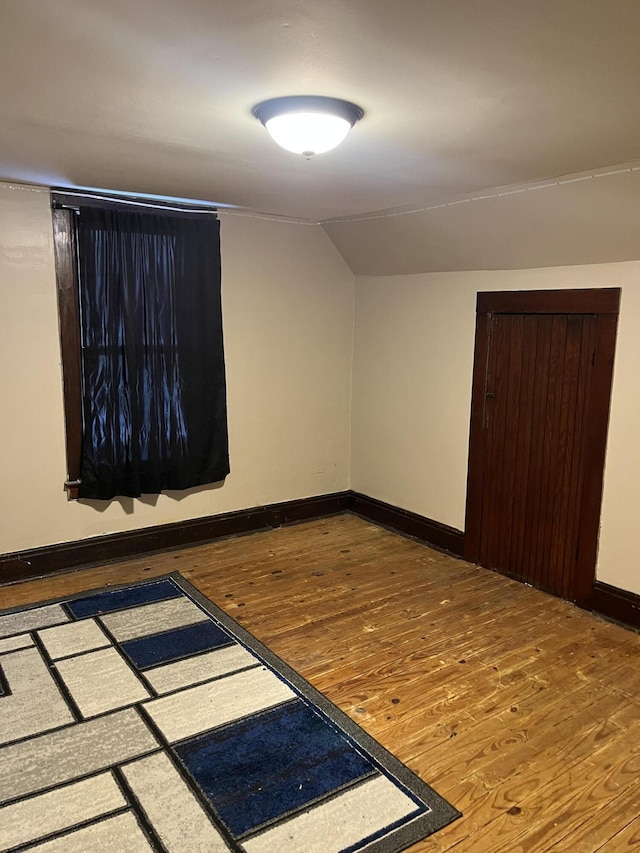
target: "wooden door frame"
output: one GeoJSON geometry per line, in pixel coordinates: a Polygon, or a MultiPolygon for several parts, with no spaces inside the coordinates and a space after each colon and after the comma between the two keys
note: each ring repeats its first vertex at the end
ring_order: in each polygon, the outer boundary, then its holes
{"type": "Polygon", "coordinates": [[[585,427],[585,459],[587,463],[583,482],[576,565],[575,603],[590,610],[596,564],[603,481],[615,347],[621,290],[616,288],[578,290],[481,292],[477,294],[475,348],[472,393],[464,548],[464,559],[477,564],[480,555],[483,485],[487,434],[483,422],[490,319],[493,314],[591,314],[598,316],[593,383],[593,395],[588,421],[585,427]]]}

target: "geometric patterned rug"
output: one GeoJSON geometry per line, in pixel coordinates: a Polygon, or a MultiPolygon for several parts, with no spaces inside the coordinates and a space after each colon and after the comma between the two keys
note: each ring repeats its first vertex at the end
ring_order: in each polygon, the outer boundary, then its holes
{"type": "Polygon", "coordinates": [[[251,853],[351,853],[395,853],[460,817],[457,811],[299,675],[176,573],[151,581],[87,592],[60,600],[0,613],[0,851],[34,851],[38,853],[207,853],[230,850],[251,853]]]}

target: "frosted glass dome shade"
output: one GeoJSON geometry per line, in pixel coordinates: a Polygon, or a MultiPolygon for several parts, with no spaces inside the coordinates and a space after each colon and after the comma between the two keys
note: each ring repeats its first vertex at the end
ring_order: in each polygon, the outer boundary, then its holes
{"type": "Polygon", "coordinates": [[[270,135],[280,146],[289,151],[307,156],[326,152],[336,147],[345,138],[351,127],[346,119],[322,113],[301,112],[276,116],[266,122],[266,127],[270,135]]]}
{"type": "Polygon", "coordinates": [[[274,140],[284,149],[308,157],[331,150],[342,142],[351,128],[363,116],[363,111],[354,104],[337,99],[314,96],[292,96],[263,102],[254,108],[253,113],[264,125],[274,140]]]}

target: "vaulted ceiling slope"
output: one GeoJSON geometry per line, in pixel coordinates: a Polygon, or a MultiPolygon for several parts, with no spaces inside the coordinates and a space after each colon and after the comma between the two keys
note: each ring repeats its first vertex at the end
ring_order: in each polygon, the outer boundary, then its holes
{"type": "MultiPolygon", "coordinates": [[[[492,187],[509,186],[601,169],[640,159],[640,3],[629,0],[377,0],[244,0],[234,3],[215,0],[2,0],[0,7],[0,179],[204,200],[275,215],[315,221],[358,218],[382,211],[419,210],[492,187]],[[305,161],[276,147],[250,111],[258,101],[287,94],[322,94],[358,102],[366,115],[337,150],[305,161]]],[[[367,242],[376,242],[370,229],[364,241],[352,225],[331,224],[327,229],[354,268],[366,271],[358,258],[367,242]]]]}

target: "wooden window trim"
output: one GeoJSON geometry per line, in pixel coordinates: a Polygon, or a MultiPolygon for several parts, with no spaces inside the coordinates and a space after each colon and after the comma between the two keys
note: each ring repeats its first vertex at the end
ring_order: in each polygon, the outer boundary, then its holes
{"type": "Polygon", "coordinates": [[[67,477],[64,485],[69,499],[77,499],[79,490],[82,444],[82,383],[79,292],[77,273],[77,244],[73,210],[54,207],[52,211],[53,233],[57,288],[65,421],[67,477]]]}

